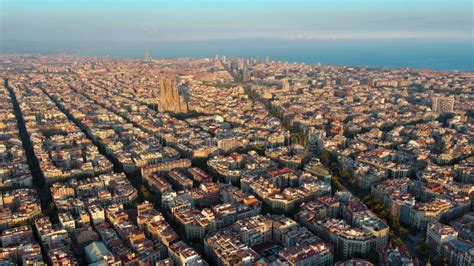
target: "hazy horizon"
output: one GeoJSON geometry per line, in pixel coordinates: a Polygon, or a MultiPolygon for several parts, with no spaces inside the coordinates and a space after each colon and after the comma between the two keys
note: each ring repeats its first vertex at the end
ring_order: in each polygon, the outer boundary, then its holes
{"type": "Polygon", "coordinates": [[[411,40],[407,41],[393,40],[307,40],[292,41],[273,39],[240,39],[234,40],[193,41],[141,43],[137,42],[119,43],[102,41],[98,42],[51,41],[20,42],[6,41],[0,51],[4,53],[14,53],[67,54],[89,56],[103,56],[143,58],[146,52],[153,58],[182,58],[187,57],[194,58],[213,57],[217,55],[263,58],[269,56],[272,60],[313,64],[357,66],[397,68],[408,68],[442,70],[455,70],[474,71],[474,66],[472,52],[472,46],[468,43],[460,41],[446,41],[433,43],[429,40],[411,40]]]}
{"type": "Polygon", "coordinates": [[[474,58],[472,1],[460,0],[388,0],[384,1],[364,0],[313,1],[307,0],[209,0],[197,1],[188,0],[162,1],[140,0],[135,1],[123,0],[73,0],[69,1],[51,0],[0,0],[1,27],[0,38],[0,52],[65,53],[84,55],[140,57],[148,50],[153,57],[208,57],[216,54],[242,56],[270,56],[277,60],[340,65],[400,67],[457,70],[474,70],[474,58]]]}

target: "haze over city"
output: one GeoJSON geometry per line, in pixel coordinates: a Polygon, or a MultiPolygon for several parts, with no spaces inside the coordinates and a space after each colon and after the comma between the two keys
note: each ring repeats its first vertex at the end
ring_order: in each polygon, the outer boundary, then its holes
{"type": "Polygon", "coordinates": [[[263,56],[264,51],[277,60],[346,65],[473,70],[472,34],[473,30],[472,1],[459,0],[411,1],[390,0],[386,1],[369,1],[365,0],[347,1],[270,0],[244,1],[229,0],[221,1],[210,0],[200,1],[183,0],[173,1],[89,1],[63,1],[53,0],[47,1],[25,0],[15,1],[1,0],[1,51],[7,51],[55,53],[62,52],[86,55],[142,56],[147,49],[152,55],[163,57],[196,57],[211,56],[217,53],[240,56],[263,56]]]}
{"type": "Polygon", "coordinates": [[[0,0],[0,265],[181,266],[234,265],[257,266],[371,266],[474,265],[474,126],[473,1],[266,0],[176,1],[0,0]]]}

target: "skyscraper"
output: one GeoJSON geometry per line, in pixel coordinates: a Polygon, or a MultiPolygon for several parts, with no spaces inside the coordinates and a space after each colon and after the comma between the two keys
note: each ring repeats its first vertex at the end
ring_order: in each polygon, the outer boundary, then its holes
{"type": "Polygon", "coordinates": [[[243,82],[246,82],[250,80],[250,71],[249,71],[247,63],[245,61],[241,74],[241,78],[243,82]]]}
{"type": "Polygon", "coordinates": [[[151,59],[149,53],[149,52],[147,49],[145,52],[144,59],[145,61],[149,61],[151,59]]]}

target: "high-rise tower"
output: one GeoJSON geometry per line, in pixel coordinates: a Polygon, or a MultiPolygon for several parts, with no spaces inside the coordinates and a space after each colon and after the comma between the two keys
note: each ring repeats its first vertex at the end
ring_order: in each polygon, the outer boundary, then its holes
{"type": "Polygon", "coordinates": [[[144,57],[144,61],[150,61],[151,59],[148,49],[147,51],[146,49],[144,57]]]}

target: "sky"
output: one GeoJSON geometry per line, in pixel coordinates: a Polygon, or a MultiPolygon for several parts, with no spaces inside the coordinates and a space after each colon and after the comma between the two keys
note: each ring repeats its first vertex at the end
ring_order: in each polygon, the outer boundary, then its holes
{"type": "Polygon", "coordinates": [[[472,43],[473,38],[474,16],[473,1],[469,0],[239,0],[73,0],[0,0],[0,40],[33,41],[56,40],[85,41],[144,42],[214,40],[255,38],[300,39],[318,40],[323,39],[444,39],[466,40],[472,43]]]}

